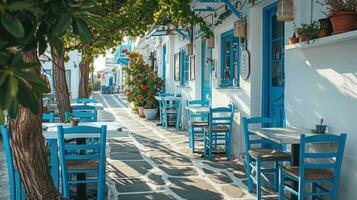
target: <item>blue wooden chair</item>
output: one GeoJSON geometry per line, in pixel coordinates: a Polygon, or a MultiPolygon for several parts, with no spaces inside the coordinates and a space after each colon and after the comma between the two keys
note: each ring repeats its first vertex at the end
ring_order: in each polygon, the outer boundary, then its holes
{"type": "MultiPolygon", "coordinates": [[[[163,100],[160,100],[159,103],[160,111],[159,109],[160,113],[160,122],[162,123],[163,110],[164,106],[163,104],[163,100]]],[[[158,93],[157,96],[162,97],[166,97],[170,96],[174,97],[174,94],[168,93],[158,93]]]]}
{"type": "Polygon", "coordinates": [[[97,111],[95,106],[81,105],[77,105],[79,106],[72,106],[72,111],[74,112],[70,113],[66,112],[65,115],[65,119],[68,120],[72,117],[80,120],[80,122],[97,122],[97,111]]]}
{"type": "Polygon", "coordinates": [[[26,196],[25,191],[21,183],[19,172],[15,169],[13,161],[11,145],[10,146],[10,141],[11,139],[7,129],[2,125],[1,124],[0,129],[2,135],[4,147],[6,159],[8,172],[9,181],[10,197],[11,200],[25,200],[26,196]]]}
{"type": "Polygon", "coordinates": [[[299,200],[303,200],[310,197],[313,199],[326,199],[324,197],[331,197],[327,199],[337,200],[340,173],[346,140],[347,134],[335,135],[317,135],[308,137],[303,134],[300,139],[300,156],[299,167],[281,167],[280,169],[279,200],[287,200],[284,194],[284,190],[292,194],[297,196],[299,200]],[[312,144],[316,144],[317,143],[320,145],[324,144],[328,145],[335,144],[336,149],[323,152],[313,152],[307,148],[312,144]],[[299,186],[297,190],[286,184],[286,180],[297,182],[299,186]],[[311,191],[308,190],[307,184],[311,185],[311,191]]]}
{"type": "Polygon", "coordinates": [[[218,146],[225,146],[225,152],[227,159],[230,159],[230,151],[231,147],[232,131],[234,115],[234,105],[230,105],[227,107],[210,108],[209,117],[209,126],[204,129],[204,157],[207,157],[207,151],[208,153],[208,158],[212,161],[213,148],[217,150],[218,146]]]}
{"type": "MultiPolygon", "coordinates": [[[[189,122],[188,126],[189,138],[189,144],[192,149],[192,152],[196,151],[195,150],[195,142],[198,141],[203,141],[203,136],[204,128],[208,126],[208,114],[202,115],[204,114],[198,114],[192,113],[189,109],[188,111],[188,118],[189,122]],[[195,137],[198,136],[199,138],[195,137]]],[[[192,107],[197,106],[199,107],[208,105],[208,101],[194,100],[190,100],[192,101],[187,100],[186,102],[186,106],[188,107],[192,107]]]]}
{"type": "Polygon", "coordinates": [[[282,151],[282,148],[270,148],[273,147],[281,147],[273,144],[274,142],[259,137],[249,131],[249,125],[254,124],[259,124],[263,125],[270,124],[270,125],[274,124],[273,119],[262,117],[258,117],[250,118],[242,117],[242,126],[244,137],[245,142],[246,160],[246,172],[248,179],[248,191],[251,193],[253,190],[253,181],[256,185],[257,200],[260,200],[261,198],[262,177],[269,183],[274,186],[274,189],[278,190],[279,170],[279,163],[284,161],[288,161],[290,162],[292,158],[290,153],[282,151]],[[262,170],[262,163],[266,163],[268,162],[273,163],[275,167],[271,168],[265,167],[262,170]],[[274,174],[274,179],[273,184],[265,175],[268,174],[274,174]]]}
{"type": "Polygon", "coordinates": [[[84,184],[92,184],[97,185],[97,195],[96,199],[104,199],[105,191],[105,170],[106,158],[105,154],[107,127],[102,125],[101,128],[85,126],[81,126],[70,128],[64,128],[60,125],[58,128],[58,140],[61,169],[63,196],[68,199],[70,195],[69,185],[84,184]],[[83,144],[76,144],[65,142],[65,135],[72,135],[74,134],[84,134],[92,136],[85,139],[91,139],[97,143],[83,144]],[[84,180],[80,180],[72,179],[72,175],[78,174],[78,173],[90,175],[84,180]]]}
{"type": "Polygon", "coordinates": [[[162,102],[163,106],[162,117],[162,124],[163,128],[167,129],[169,124],[171,123],[175,123],[176,127],[176,129],[180,129],[181,117],[181,99],[177,100],[171,101],[167,101],[163,100],[162,102]]]}
{"type": "Polygon", "coordinates": [[[43,113],[42,116],[42,120],[49,123],[54,123],[55,121],[55,115],[52,111],[51,113],[43,113]]]}
{"type": "Polygon", "coordinates": [[[95,99],[91,98],[80,98],[76,99],[76,102],[79,103],[87,104],[88,103],[97,103],[97,101],[95,99]]]}

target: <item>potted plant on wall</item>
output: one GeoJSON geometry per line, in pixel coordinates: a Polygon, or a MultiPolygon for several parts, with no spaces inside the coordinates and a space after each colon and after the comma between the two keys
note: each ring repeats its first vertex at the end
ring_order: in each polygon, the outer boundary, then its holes
{"type": "Polygon", "coordinates": [[[357,17],[357,0],[322,0],[318,1],[321,5],[326,6],[327,10],[327,15],[329,15],[333,29],[333,33],[331,34],[337,34],[355,30],[357,29],[356,25],[357,17]]]}
{"type": "Polygon", "coordinates": [[[289,39],[289,45],[293,45],[294,44],[299,43],[299,39],[296,35],[297,30],[296,29],[296,25],[294,22],[294,32],[292,37],[290,38],[289,39]]]}
{"type": "Polygon", "coordinates": [[[308,24],[301,24],[301,26],[297,28],[296,27],[297,33],[298,33],[300,38],[300,42],[305,42],[309,43],[310,41],[318,38],[319,36],[320,26],[318,22],[316,21],[312,22],[314,23],[308,24]]]}

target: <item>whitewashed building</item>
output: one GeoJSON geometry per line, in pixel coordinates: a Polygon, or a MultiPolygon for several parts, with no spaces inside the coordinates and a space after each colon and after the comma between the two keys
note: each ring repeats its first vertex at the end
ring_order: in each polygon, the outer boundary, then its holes
{"type": "MultiPolygon", "coordinates": [[[[207,40],[201,36],[199,28],[195,27],[193,31],[193,55],[187,56],[186,45],[192,42],[189,34],[168,31],[166,37],[155,33],[171,27],[153,29],[146,38],[142,38],[134,44],[134,50],[138,51],[144,55],[145,60],[149,63],[154,60],[159,75],[164,79],[166,93],[182,94],[183,101],[194,99],[208,99],[213,107],[226,105],[232,103],[238,108],[235,117],[232,151],[237,158],[244,150],[244,142],[240,124],[240,117],[266,116],[276,118],[280,121],[281,126],[293,126],[314,129],[322,117],[328,126],[328,133],[348,133],[341,175],[339,194],[339,199],[357,199],[357,193],[354,191],[357,185],[357,148],[354,144],[357,140],[357,129],[355,125],[357,110],[357,31],[353,31],[321,38],[307,44],[303,43],[288,46],[288,40],[294,33],[293,23],[297,25],[324,18],[325,8],[314,1],[294,0],[294,22],[281,22],[276,21],[277,5],[277,0],[257,0],[254,5],[248,2],[244,4],[233,1],[216,1],[212,3],[192,2],[192,7],[203,16],[208,23],[215,24],[221,16],[222,22],[214,27],[214,48],[208,48],[207,40]],[[244,42],[241,38],[234,37],[234,23],[245,17],[247,24],[247,38],[244,42]],[[241,54],[246,48],[250,55],[250,68],[241,69],[241,54]]],[[[188,118],[184,116],[184,122],[188,118]]]]}

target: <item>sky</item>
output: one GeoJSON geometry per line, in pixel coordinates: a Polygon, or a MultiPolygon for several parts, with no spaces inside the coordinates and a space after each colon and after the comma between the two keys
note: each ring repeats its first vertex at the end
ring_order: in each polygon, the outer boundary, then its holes
{"type": "Polygon", "coordinates": [[[114,56],[114,54],[113,54],[109,51],[108,50],[106,55],[99,55],[94,61],[95,72],[96,72],[105,68],[105,61],[106,57],[109,58],[113,58],[114,56]]]}

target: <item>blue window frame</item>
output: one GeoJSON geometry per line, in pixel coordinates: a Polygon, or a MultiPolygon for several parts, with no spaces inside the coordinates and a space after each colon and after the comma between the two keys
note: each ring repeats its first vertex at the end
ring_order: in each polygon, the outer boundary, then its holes
{"type": "Polygon", "coordinates": [[[240,68],[240,42],[239,38],[235,37],[234,38],[233,30],[231,30],[226,32],[221,35],[221,57],[220,80],[220,86],[223,87],[237,87],[239,86],[240,68]]]}
{"type": "Polygon", "coordinates": [[[180,73],[180,84],[185,86],[188,85],[189,81],[189,57],[186,52],[186,49],[181,49],[179,53],[179,57],[180,73]]]}

